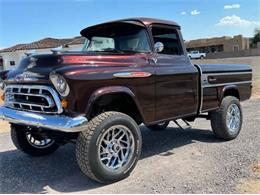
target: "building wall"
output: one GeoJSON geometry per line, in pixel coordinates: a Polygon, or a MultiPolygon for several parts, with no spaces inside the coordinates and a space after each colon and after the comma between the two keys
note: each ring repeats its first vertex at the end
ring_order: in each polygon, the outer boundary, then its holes
{"type": "Polygon", "coordinates": [[[186,47],[188,51],[197,50],[208,53],[221,52],[231,52],[236,51],[245,50],[249,49],[249,39],[247,38],[245,38],[241,35],[236,35],[238,36],[230,37],[225,36],[221,37],[211,38],[207,39],[203,39],[193,40],[185,42],[186,47]]]}
{"type": "Polygon", "coordinates": [[[241,50],[237,51],[225,52],[209,53],[208,53],[206,58],[209,59],[213,59],[228,58],[241,57],[256,56],[260,56],[260,48],[252,48],[254,49],[241,50]]]}
{"type": "MultiPolygon", "coordinates": [[[[21,60],[25,57],[26,57],[25,52],[31,51],[29,50],[15,50],[17,51],[10,52],[6,52],[0,53],[1,58],[2,56],[3,62],[3,66],[4,70],[11,70],[16,68],[19,64],[21,60]],[[10,62],[14,61],[15,65],[11,65],[10,62]]],[[[69,47],[64,48],[69,51],[81,51],[82,45],[83,44],[79,44],[77,45],[69,45],[69,47]]],[[[52,48],[48,48],[46,49],[36,49],[36,54],[49,54],[53,53],[51,51],[52,48]]]]}
{"type": "Polygon", "coordinates": [[[20,61],[19,56],[16,52],[3,52],[5,53],[1,53],[0,56],[2,57],[3,61],[3,66],[4,70],[14,69],[17,65],[19,62],[20,61]],[[14,65],[9,64],[13,61],[16,64],[14,65]]]}

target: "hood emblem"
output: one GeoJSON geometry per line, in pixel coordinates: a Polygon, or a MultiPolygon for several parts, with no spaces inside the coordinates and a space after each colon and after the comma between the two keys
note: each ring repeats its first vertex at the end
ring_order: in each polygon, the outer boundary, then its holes
{"type": "Polygon", "coordinates": [[[44,78],[44,75],[41,75],[37,73],[29,72],[25,72],[21,74],[15,76],[14,80],[17,82],[28,81],[38,81],[40,77],[41,78],[44,78]]]}
{"type": "Polygon", "coordinates": [[[36,66],[36,63],[38,59],[34,57],[29,57],[29,59],[30,63],[28,65],[26,69],[30,69],[36,66]]]}

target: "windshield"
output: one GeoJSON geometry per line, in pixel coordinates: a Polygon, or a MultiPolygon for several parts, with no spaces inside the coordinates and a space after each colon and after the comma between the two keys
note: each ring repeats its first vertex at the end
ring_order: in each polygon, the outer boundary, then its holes
{"type": "Polygon", "coordinates": [[[149,45],[147,34],[145,28],[141,26],[130,24],[111,24],[103,27],[97,27],[85,32],[84,36],[87,38],[83,47],[83,51],[94,52],[118,52],[122,53],[127,52],[151,52],[149,45]]]}

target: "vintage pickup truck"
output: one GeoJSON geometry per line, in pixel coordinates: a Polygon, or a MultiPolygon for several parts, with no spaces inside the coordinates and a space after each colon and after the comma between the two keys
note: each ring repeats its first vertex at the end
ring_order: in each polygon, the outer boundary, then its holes
{"type": "Polygon", "coordinates": [[[143,123],[152,130],[160,130],[165,129],[170,121],[174,121],[179,125],[181,119],[187,124],[200,116],[210,120],[213,132],[219,139],[230,140],[236,138],[241,130],[242,122],[242,113],[240,102],[250,98],[251,92],[252,68],[248,65],[193,65],[187,55],[179,26],[176,22],[147,18],[130,18],[104,23],[86,28],[81,31],[81,35],[87,39],[81,52],[63,52],[55,50],[52,54],[32,55],[24,58],[17,69],[8,72],[1,81],[0,85],[4,93],[4,104],[0,109],[0,118],[9,121],[11,125],[11,137],[16,147],[25,153],[34,156],[40,156],[52,153],[60,146],[69,142],[76,143],[76,158],[80,168],[88,177],[103,183],[110,183],[126,178],[134,168],[141,153],[142,141],[139,125],[143,123]]]}

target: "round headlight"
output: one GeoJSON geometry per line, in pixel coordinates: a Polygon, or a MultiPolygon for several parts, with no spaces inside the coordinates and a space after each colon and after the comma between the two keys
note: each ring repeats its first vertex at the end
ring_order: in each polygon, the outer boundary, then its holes
{"type": "Polygon", "coordinates": [[[58,74],[51,74],[50,76],[50,80],[51,80],[54,86],[61,96],[67,96],[69,93],[69,87],[64,77],[58,74]]]}

